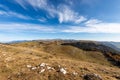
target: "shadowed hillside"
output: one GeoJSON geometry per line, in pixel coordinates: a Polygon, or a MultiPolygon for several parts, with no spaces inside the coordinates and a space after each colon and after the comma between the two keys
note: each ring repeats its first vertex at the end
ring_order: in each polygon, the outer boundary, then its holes
{"type": "Polygon", "coordinates": [[[120,55],[119,51],[115,50],[112,48],[102,44],[98,42],[88,41],[78,41],[80,42],[66,43],[61,44],[64,45],[70,45],[84,50],[89,51],[97,51],[103,53],[103,54],[108,60],[109,61],[115,65],[120,66],[120,55]]]}

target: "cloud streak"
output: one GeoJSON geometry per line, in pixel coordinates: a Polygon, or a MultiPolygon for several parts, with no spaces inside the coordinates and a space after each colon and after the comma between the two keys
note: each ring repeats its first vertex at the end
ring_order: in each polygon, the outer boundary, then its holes
{"type": "Polygon", "coordinates": [[[25,20],[29,19],[33,19],[31,17],[22,15],[22,14],[10,11],[6,11],[0,10],[0,15],[2,16],[15,17],[22,19],[27,19],[25,20]]]}
{"type": "Polygon", "coordinates": [[[26,4],[26,2],[22,0],[15,0],[15,2],[19,4],[22,8],[27,9],[26,4]]]}
{"type": "Polygon", "coordinates": [[[27,9],[27,6],[30,5],[31,6],[36,10],[40,8],[41,9],[46,9],[48,5],[47,2],[47,0],[15,0],[15,2],[19,4],[22,8],[27,9]]]}
{"type": "Polygon", "coordinates": [[[58,10],[59,21],[60,23],[67,22],[73,22],[77,24],[82,22],[83,21],[87,20],[86,19],[85,17],[81,16],[76,12],[75,12],[68,7],[69,6],[62,5],[61,6],[60,5],[58,9],[59,11],[58,10]]]}
{"type": "Polygon", "coordinates": [[[54,30],[50,25],[49,27],[37,24],[33,24],[19,23],[7,23],[5,24],[0,24],[0,29],[1,31],[12,32],[16,32],[14,31],[21,32],[29,32],[27,31],[32,32],[53,32],[54,30]]]}
{"type": "MultiPolygon", "coordinates": [[[[68,24],[65,28],[61,30],[60,28],[60,30],[56,28],[53,32],[56,30],[56,31],[61,32],[78,33],[83,33],[81,32],[90,33],[120,33],[120,23],[111,23],[103,22],[97,19],[91,19],[89,20],[85,17],[81,15],[77,12],[73,10],[71,6],[64,3],[60,4],[56,6],[51,3],[47,0],[13,0],[18,4],[22,7],[22,8],[27,9],[29,8],[26,6],[30,6],[37,11],[37,10],[41,10],[41,9],[46,11],[51,17],[49,18],[57,18],[59,22],[59,23],[63,24],[61,23],[68,23],[68,24]],[[72,24],[73,24],[76,26],[68,26],[72,24]],[[82,23],[82,27],[81,25],[82,23]]],[[[26,29],[30,30],[41,31],[46,31],[50,29],[51,31],[50,27],[42,26],[42,27],[38,25],[28,24],[11,24],[12,26],[0,24],[0,26],[2,26],[4,27],[3,29],[9,29],[24,30],[28,30],[26,29]],[[7,26],[8,27],[5,27],[3,26],[7,26]],[[20,27],[21,25],[22,27],[22,28],[20,27]],[[16,27],[13,27],[14,26],[16,27]],[[12,28],[9,28],[10,27],[12,28]]],[[[44,23],[47,22],[47,18],[43,17],[36,19],[32,19],[31,17],[23,15],[19,13],[10,11],[6,11],[0,10],[0,14],[1,16],[16,17],[21,19],[30,20],[30,19],[42,22],[44,23]]],[[[90,2],[89,0],[84,0],[83,4],[84,3],[86,3],[86,4],[90,2]]],[[[0,7],[4,7],[6,6],[0,5],[0,7]]],[[[71,0],[71,4],[73,3],[72,0],[71,0]]],[[[92,0],[93,2],[96,0],[92,0]]],[[[51,26],[55,27],[54,25],[51,26]]],[[[1,30],[2,28],[0,27],[0,28],[1,30]]]]}
{"type": "Polygon", "coordinates": [[[120,23],[109,23],[101,22],[98,20],[93,19],[95,20],[90,20],[86,22],[84,26],[71,26],[67,29],[66,29],[61,32],[74,33],[120,33],[120,23]]]}
{"type": "Polygon", "coordinates": [[[32,6],[34,10],[35,8],[36,12],[38,9],[42,9],[46,11],[51,17],[52,18],[57,17],[60,24],[61,23],[68,23],[73,22],[71,23],[77,24],[81,23],[81,22],[86,20],[86,18],[85,17],[80,15],[76,12],[70,8],[71,7],[65,4],[60,4],[56,6],[55,6],[52,4],[47,1],[49,0],[26,0],[28,1],[21,0],[17,1],[19,0],[15,0],[19,5],[25,9],[26,9],[28,4],[32,6]]]}
{"type": "Polygon", "coordinates": [[[47,25],[31,24],[27,23],[29,24],[25,23],[5,23],[1,24],[0,22],[0,31],[13,32],[33,32],[37,33],[35,32],[39,33],[43,32],[44,33],[62,33],[60,32],[69,33],[108,33],[119,34],[120,32],[120,23],[111,23],[99,22],[99,20],[88,20],[90,21],[86,21],[84,24],[84,26],[78,26],[80,25],[72,26],[64,25],[63,24],[64,28],[61,28],[59,24],[58,27],[47,25]]]}
{"type": "Polygon", "coordinates": [[[43,17],[41,18],[39,18],[38,21],[43,22],[43,23],[47,21],[47,19],[43,17]]]}

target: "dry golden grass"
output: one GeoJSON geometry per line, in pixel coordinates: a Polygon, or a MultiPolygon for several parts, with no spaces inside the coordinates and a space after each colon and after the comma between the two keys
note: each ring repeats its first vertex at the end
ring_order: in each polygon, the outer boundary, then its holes
{"type": "Polygon", "coordinates": [[[0,80],[83,80],[83,75],[90,73],[94,73],[100,75],[103,79],[104,80],[120,80],[115,77],[118,75],[120,75],[120,69],[117,67],[109,63],[102,53],[93,51],[84,51],[80,49],[76,48],[72,46],[65,46],[57,44],[53,42],[47,42],[43,43],[35,42],[24,42],[26,43],[13,44],[7,45],[9,44],[0,44],[0,80]],[[43,73],[38,73],[38,70],[32,70],[28,68],[27,69],[27,65],[37,66],[42,63],[46,63],[55,68],[59,65],[63,67],[63,68],[67,68],[66,70],[68,73],[64,75],[62,73],[55,71],[50,71],[52,72],[46,71],[43,73]],[[73,71],[77,73],[77,75],[73,75],[73,71]]]}

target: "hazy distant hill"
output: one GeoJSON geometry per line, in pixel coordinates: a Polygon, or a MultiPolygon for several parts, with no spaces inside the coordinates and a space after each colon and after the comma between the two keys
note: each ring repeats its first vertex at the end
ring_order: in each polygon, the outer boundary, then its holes
{"type": "Polygon", "coordinates": [[[120,49],[120,42],[109,42],[114,45],[120,49]]]}
{"type": "Polygon", "coordinates": [[[102,42],[103,44],[112,48],[118,51],[120,51],[120,42],[102,42]]]}
{"type": "Polygon", "coordinates": [[[5,42],[10,44],[14,43],[18,43],[25,42],[29,42],[31,40],[17,40],[15,41],[5,42]]]}

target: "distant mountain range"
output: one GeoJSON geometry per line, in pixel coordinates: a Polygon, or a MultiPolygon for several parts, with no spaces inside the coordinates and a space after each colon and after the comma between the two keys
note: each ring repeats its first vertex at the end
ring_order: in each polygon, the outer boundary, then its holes
{"type": "Polygon", "coordinates": [[[114,49],[118,51],[120,51],[120,42],[101,42],[101,43],[114,49]]]}
{"type": "MultiPolygon", "coordinates": [[[[110,42],[104,41],[106,42],[99,42],[102,43],[104,45],[105,45],[114,49],[118,51],[120,51],[120,42],[110,42]]],[[[15,40],[17,41],[12,41],[7,43],[19,43],[23,42],[36,41],[52,41],[50,40],[15,40]]],[[[58,39],[59,42],[60,40],[66,42],[75,42],[80,40],[64,40],[58,39]]],[[[53,41],[58,41],[56,39],[53,41]]],[[[81,41],[82,41],[82,40],[81,39],[81,41]]]]}
{"type": "Polygon", "coordinates": [[[7,43],[12,43],[10,44],[14,43],[18,43],[25,42],[29,42],[31,40],[18,40],[14,41],[6,42],[7,43]]]}

